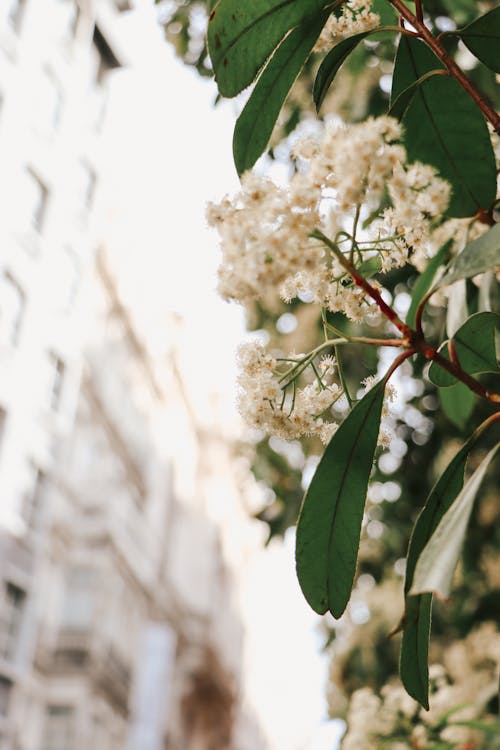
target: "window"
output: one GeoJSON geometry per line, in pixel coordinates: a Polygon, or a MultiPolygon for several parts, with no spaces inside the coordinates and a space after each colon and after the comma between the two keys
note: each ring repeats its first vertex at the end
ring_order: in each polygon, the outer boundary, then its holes
{"type": "Polygon", "coordinates": [[[42,745],[42,750],[73,750],[75,737],[74,732],[74,716],[75,712],[73,706],[55,705],[46,707],[45,721],[42,745]]]}
{"type": "Polygon", "coordinates": [[[95,172],[91,166],[85,162],[81,161],[79,166],[78,183],[78,210],[84,209],[84,211],[88,211],[91,208],[96,187],[97,178],[95,172]]]}
{"type": "Polygon", "coordinates": [[[20,193],[19,198],[20,203],[22,228],[26,229],[30,227],[38,231],[42,230],[45,218],[48,201],[48,190],[42,182],[32,170],[28,168],[24,172],[21,177],[20,193]]]}
{"type": "Polygon", "coordinates": [[[64,363],[61,358],[52,352],[50,352],[48,356],[48,377],[49,399],[50,406],[53,410],[57,411],[60,405],[64,379],[65,367],[64,363]]]}
{"type": "Polygon", "coordinates": [[[4,273],[0,275],[0,342],[14,346],[18,342],[21,324],[23,319],[26,301],[24,293],[19,285],[10,274],[4,273]]]}
{"type": "Polygon", "coordinates": [[[26,595],[25,591],[13,584],[9,582],[6,585],[3,605],[0,614],[0,657],[10,661],[15,661],[16,659],[23,616],[25,607],[26,595]]]}
{"type": "Polygon", "coordinates": [[[61,627],[65,629],[80,630],[87,630],[91,625],[93,620],[94,614],[96,579],[94,570],[82,567],[76,567],[67,571],[66,580],[66,589],[61,620],[61,627]]]}
{"type": "Polygon", "coordinates": [[[6,411],[1,407],[0,408],[0,447],[1,449],[1,444],[5,430],[5,427],[7,415],[6,411]]]}
{"type": "Polygon", "coordinates": [[[25,4],[25,0],[2,0],[2,12],[7,22],[16,33],[20,31],[25,4]]]}
{"type": "Polygon", "coordinates": [[[98,62],[96,72],[96,80],[98,84],[103,84],[105,80],[107,73],[113,69],[121,66],[108,42],[103,34],[97,26],[94,29],[93,41],[94,49],[96,50],[98,62]]]}
{"type": "Polygon", "coordinates": [[[61,118],[63,101],[60,85],[49,70],[45,70],[40,73],[34,92],[33,120],[37,131],[41,131],[45,135],[51,135],[57,127],[61,118]]]}
{"type": "Polygon", "coordinates": [[[28,529],[32,531],[39,529],[43,508],[44,494],[46,486],[46,476],[40,469],[33,464],[29,465],[31,469],[30,486],[25,495],[22,510],[22,516],[28,529]]]}
{"type": "Polygon", "coordinates": [[[10,696],[12,684],[9,680],[2,676],[0,676],[0,717],[6,717],[8,713],[10,696]]]}

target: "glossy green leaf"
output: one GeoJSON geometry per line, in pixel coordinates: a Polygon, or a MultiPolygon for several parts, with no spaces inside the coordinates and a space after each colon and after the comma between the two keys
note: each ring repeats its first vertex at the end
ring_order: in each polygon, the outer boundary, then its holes
{"type": "Polygon", "coordinates": [[[333,80],[341,66],[349,55],[361,41],[374,30],[371,30],[353,35],[343,40],[334,46],[328,53],[323,60],[318,70],[313,87],[313,99],[317,110],[319,110],[324,99],[333,80]]]}
{"type": "Polygon", "coordinates": [[[461,252],[456,257],[445,274],[439,281],[436,287],[450,284],[460,279],[464,279],[471,278],[486,271],[494,269],[500,265],[500,223],[494,226],[479,238],[467,244],[461,252]]]}
{"type": "Polygon", "coordinates": [[[387,0],[372,0],[371,6],[371,10],[379,15],[381,25],[398,25],[398,14],[394,7],[387,2],[387,0]]]}
{"type": "Polygon", "coordinates": [[[269,61],[260,76],[248,101],[236,123],[233,140],[233,154],[237,170],[240,175],[247,169],[251,168],[266,148],[282,106],[295,80],[300,72],[316,41],[326,20],[322,14],[314,23],[301,25],[288,34],[269,61]]]}
{"type": "MultiPolygon", "coordinates": [[[[495,339],[495,330],[498,326],[500,319],[500,315],[487,311],[471,315],[452,338],[461,367],[469,374],[475,374],[496,371],[497,365],[495,339]]],[[[456,378],[441,367],[436,362],[432,362],[428,374],[430,381],[440,387],[448,387],[458,382],[456,378]]],[[[440,354],[449,360],[448,347],[446,341],[439,350],[440,354]]]]}
{"type": "MultiPolygon", "coordinates": [[[[434,76],[423,83],[417,90],[403,118],[405,144],[410,161],[419,161],[433,165],[452,186],[452,194],[447,215],[458,217],[473,216],[479,209],[488,210],[496,197],[496,169],[494,155],[487,127],[482,114],[468,95],[453,78],[442,76],[434,76]]],[[[426,73],[440,67],[441,63],[431,50],[419,40],[403,35],[400,41],[395,63],[391,101],[395,102],[400,94],[426,73]]]]}
{"type": "Polygon", "coordinates": [[[499,442],[485,457],[478,468],[468,480],[450,507],[443,516],[421,554],[415,568],[412,586],[410,591],[411,595],[433,592],[446,599],[450,593],[453,575],[461,552],[466,533],[468,523],[475,499],[486,472],[500,447],[499,442]]]}
{"type": "Polygon", "coordinates": [[[450,241],[440,248],[436,255],[432,257],[424,270],[419,276],[413,288],[411,302],[406,318],[406,324],[413,328],[415,325],[415,317],[419,304],[430,288],[441,265],[446,262],[451,244],[450,241]]]}
{"type": "Polygon", "coordinates": [[[391,104],[388,115],[400,120],[404,115],[415,95],[419,87],[426,81],[434,76],[446,74],[446,72],[443,68],[439,68],[427,72],[411,84],[400,93],[391,104]]]}
{"type": "MultiPolygon", "coordinates": [[[[451,387],[458,382],[457,378],[433,361],[428,370],[428,378],[433,384],[441,388],[451,387]]],[[[448,350],[448,342],[446,341],[439,347],[438,352],[442,357],[449,361],[450,360],[448,350]]]]}
{"type": "Polygon", "coordinates": [[[299,582],[305,597],[312,608],[321,615],[328,610],[337,618],[341,616],[349,600],[355,572],[366,493],[378,436],[384,391],[383,380],[366,394],[354,407],[332,438],[319,464],[305,497],[298,522],[296,545],[296,563],[299,582]]]}
{"type": "Polygon", "coordinates": [[[401,646],[400,665],[400,673],[402,681],[408,693],[428,710],[428,655],[431,624],[432,594],[424,594],[417,596],[407,596],[412,586],[415,568],[419,557],[444,514],[448,509],[462,488],[466,461],[473,441],[469,439],[455,456],[433,487],[415,524],[411,538],[407,558],[405,585],[405,607],[404,628],[401,646]]]}
{"type": "Polygon", "coordinates": [[[473,411],[475,402],[475,397],[472,391],[465,385],[461,381],[449,387],[439,389],[438,394],[441,406],[444,412],[450,421],[461,430],[465,428],[468,420],[473,411]]]}
{"type": "Polygon", "coordinates": [[[500,7],[497,7],[472,22],[464,28],[457,32],[457,34],[472,53],[483,63],[497,73],[500,73],[500,7]]]}
{"type": "Polygon", "coordinates": [[[429,687],[428,658],[432,608],[432,594],[424,594],[420,596],[408,597],[405,607],[405,624],[402,637],[399,668],[402,682],[408,694],[416,700],[428,711],[429,705],[429,687]]]}
{"type": "Polygon", "coordinates": [[[238,0],[219,0],[211,14],[208,27],[208,47],[220,93],[224,96],[231,97],[236,95],[252,82],[263,65],[289,31],[305,21],[314,19],[325,5],[325,0],[255,0],[249,3],[238,0]]]}

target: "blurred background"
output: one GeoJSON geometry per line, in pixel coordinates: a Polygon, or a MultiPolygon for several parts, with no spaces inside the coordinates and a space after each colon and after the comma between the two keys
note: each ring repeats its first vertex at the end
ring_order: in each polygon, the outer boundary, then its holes
{"type": "Polygon", "coordinates": [[[320,657],[314,617],[297,591],[291,539],[265,547],[266,525],[251,517],[263,506],[263,492],[249,473],[250,458],[240,444],[241,428],[235,412],[234,350],[245,325],[242,314],[215,297],[216,241],[205,225],[204,206],[238,185],[229,151],[233,111],[212,108],[216,90],[174,59],[152,3],[116,0],[1,0],[0,5],[0,624],[0,747],[4,750],[202,750],[331,747],[343,726],[326,720],[326,661],[320,657]]]}
{"type": "MultiPolygon", "coordinates": [[[[322,332],[317,309],[301,300],[290,305],[265,299],[243,311],[216,298],[217,239],[206,227],[204,205],[238,189],[230,148],[235,115],[242,103],[217,103],[204,41],[208,13],[206,0],[201,0],[39,0],[0,0],[0,750],[336,750],[347,721],[351,729],[343,746],[357,750],[498,749],[499,732],[447,725],[454,719],[491,722],[498,709],[500,531],[497,483],[492,475],[473,514],[467,547],[450,602],[434,607],[430,713],[405,700],[398,677],[398,638],[386,638],[404,612],[402,589],[409,532],[430,487],[463,440],[464,432],[486,416],[487,408],[460,392],[444,415],[433,386],[422,378],[422,363],[406,363],[399,380],[390,449],[377,455],[363,526],[358,576],[350,606],[340,621],[314,616],[298,592],[293,563],[294,525],[303,492],[317,464],[321,446],[312,440],[288,443],[244,430],[235,411],[235,348],[248,328],[270,345],[300,352],[315,345],[322,332]],[[382,730],[366,719],[369,706],[382,721],[382,730]]],[[[363,42],[343,67],[322,111],[354,122],[387,111],[395,39],[363,42]]],[[[290,155],[297,133],[314,132],[309,91],[317,59],[312,59],[291,93],[262,166],[283,181],[293,168],[290,155]]],[[[472,0],[427,0],[428,23],[437,33],[468,22],[495,3],[472,0]]],[[[407,266],[383,277],[387,295],[402,316],[406,313],[417,271],[407,266]]],[[[452,39],[452,52],[493,103],[500,104],[496,77],[452,39]]],[[[354,350],[344,367],[353,390],[363,377],[389,366],[382,353],[354,350]]],[[[446,330],[442,299],[429,306],[428,331],[437,338],[446,330]]],[[[472,311],[483,305],[476,285],[467,283],[467,300],[472,311]]]]}

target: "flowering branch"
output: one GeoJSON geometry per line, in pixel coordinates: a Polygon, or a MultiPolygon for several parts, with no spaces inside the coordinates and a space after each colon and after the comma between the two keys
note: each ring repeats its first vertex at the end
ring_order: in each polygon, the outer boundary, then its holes
{"type": "MultiPolygon", "coordinates": [[[[417,326],[415,330],[410,327],[402,321],[394,310],[383,299],[379,291],[369,283],[351,263],[331,240],[319,230],[315,230],[311,236],[322,241],[334,254],[353,279],[354,283],[363,289],[376,303],[382,313],[404,335],[401,340],[389,340],[391,343],[385,345],[406,347],[408,356],[418,353],[422,354],[426,359],[434,361],[444,369],[466,385],[469,389],[481,397],[494,403],[500,403],[500,394],[490,391],[478,381],[463,370],[457,358],[451,357],[452,361],[445,358],[433,347],[426,343],[422,328],[423,301],[421,302],[417,311],[417,326]]],[[[399,361],[401,357],[398,357],[395,362],[399,361]]],[[[402,361],[408,357],[405,356],[402,361]]]]}
{"type": "Polygon", "coordinates": [[[496,133],[500,134],[500,116],[488,103],[470,80],[456,63],[453,58],[446,50],[439,41],[424,24],[423,19],[418,17],[419,13],[418,10],[421,3],[416,3],[417,11],[417,15],[412,13],[402,0],[387,0],[399,13],[402,18],[409,22],[418,33],[421,39],[426,42],[430,48],[443,63],[451,74],[474,101],[481,110],[486,118],[492,125],[496,133]]]}
{"type": "Polygon", "coordinates": [[[323,242],[334,254],[341,264],[351,276],[355,284],[363,289],[375,302],[381,311],[394,326],[402,333],[405,338],[410,338],[411,330],[399,317],[395,311],[384,301],[379,291],[368,282],[330,239],[319,230],[315,230],[310,236],[323,242]]]}

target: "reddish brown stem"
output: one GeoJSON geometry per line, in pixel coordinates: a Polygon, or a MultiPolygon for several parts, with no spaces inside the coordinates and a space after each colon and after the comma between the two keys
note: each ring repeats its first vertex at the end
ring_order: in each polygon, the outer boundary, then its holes
{"type": "Polygon", "coordinates": [[[416,13],[416,17],[418,21],[423,22],[423,15],[422,0],[415,0],[416,13]]]}
{"type": "Polygon", "coordinates": [[[400,365],[407,359],[417,353],[416,349],[410,347],[409,349],[397,356],[391,365],[383,379],[386,383],[391,376],[400,365]]]}
{"type": "Polygon", "coordinates": [[[394,368],[389,369],[388,378],[400,363],[414,354],[421,353],[426,359],[434,361],[440,366],[466,385],[471,390],[479,396],[500,405],[500,394],[490,391],[461,368],[453,348],[450,354],[451,359],[457,361],[450,361],[439,354],[437,350],[426,343],[422,328],[422,313],[426,297],[420,302],[416,316],[416,331],[411,328],[401,320],[395,311],[383,299],[379,291],[366,280],[330,239],[319,230],[315,230],[311,236],[321,241],[330,249],[352,278],[355,284],[363,289],[376,303],[382,313],[403,335],[401,343],[397,344],[398,340],[385,340],[383,344],[387,345],[387,341],[391,341],[391,345],[399,345],[407,348],[395,361],[394,368]]]}
{"type": "Polygon", "coordinates": [[[474,101],[483,113],[487,120],[489,120],[496,132],[500,134],[500,116],[488,103],[470,80],[456,63],[452,57],[441,44],[438,40],[425,25],[422,20],[412,13],[402,0],[388,0],[389,3],[397,10],[401,17],[410,23],[416,30],[423,41],[425,41],[430,48],[446,67],[451,74],[474,101]]]}
{"type": "Polygon", "coordinates": [[[403,337],[409,341],[412,332],[411,328],[402,321],[397,314],[383,299],[379,291],[368,282],[330,239],[320,231],[316,230],[311,236],[319,240],[329,247],[336,257],[352,278],[355,284],[363,289],[369,297],[373,299],[386,318],[402,333],[403,337]]]}
{"type": "Polygon", "coordinates": [[[480,382],[473,378],[458,365],[440,355],[438,351],[422,342],[421,346],[415,348],[426,357],[424,358],[434,361],[444,369],[466,385],[471,390],[478,395],[494,403],[500,404],[500,394],[492,392],[483,386],[480,382]]]}

